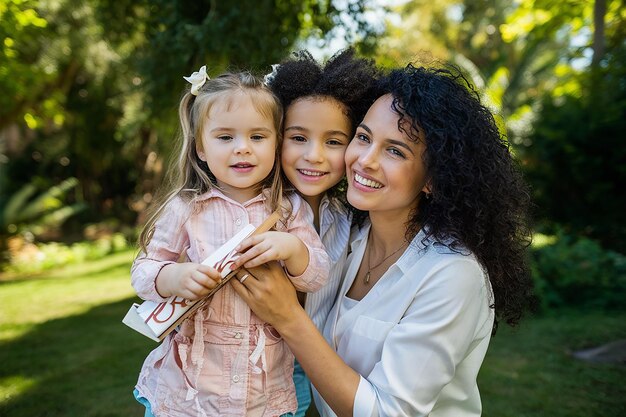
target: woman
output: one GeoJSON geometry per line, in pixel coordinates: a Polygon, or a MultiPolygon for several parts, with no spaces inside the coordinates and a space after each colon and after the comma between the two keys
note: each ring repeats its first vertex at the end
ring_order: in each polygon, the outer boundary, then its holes
{"type": "Polygon", "coordinates": [[[445,70],[409,67],[391,72],[382,82],[382,95],[370,108],[346,152],[349,203],[370,215],[353,238],[344,281],[321,335],[298,303],[293,288],[275,265],[253,269],[244,283],[230,282],[258,316],[274,325],[294,353],[319,394],[315,401],[322,416],[479,416],[482,410],[476,379],[492,333],[500,319],[514,326],[531,297],[531,282],[523,255],[530,238],[527,223],[528,193],[490,112],[480,103],[475,93],[462,84],[466,80],[445,70]]]}

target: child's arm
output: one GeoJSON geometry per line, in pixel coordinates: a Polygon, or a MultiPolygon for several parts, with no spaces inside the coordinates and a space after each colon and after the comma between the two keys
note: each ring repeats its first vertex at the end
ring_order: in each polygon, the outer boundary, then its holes
{"type": "MultiPolygon", "coordinates": [[[[248,254],[254,247],[237,259],[234,269],[242,265],[249,267],[262,264],[272,260],[283,260],[291,280],[297,290],[305,292],[315,292],[327,283],[330,267],[330,260],[320,239],[313,226],[313,215],[309,206],[298,196],[292,196],[290,199],[293,205],[292,217],[287,225],[286,232],[268,232],[276,234],[265,236],[269,243],[270,239],[279,249],[270,256],[260,259],[253,259],[262,252],[248,254]]],[[[254,245],[249,243],[254,237],[244,240],[237,250],[241,251],[254,245]]]]}
{"type": "Polygon", "coordinates": [[[247,268],[255,267],[274,260],[282,260],[288,273],[293,276],[298,276],[304,273],[309,263],[309,256],[308,249],[304,243],[296,236],[285,232],[280,232],[272,231],[259,234],[246,239],[237,247],[237,251],[242,253],[237,259],[233,265],[233,270],[243,265],[247,268]]]}
{"type": "Polygon", "coordinates": [[[162,270],[167,269],[176,264],[189,247],[189,238],[185,224],[190,214],[189,205],[179,198],[175,198],[168,203],[154,226],[154,232],[144,252],[139,253],[133,263],[131,270],[131,283],[138,296],[143,299],[162,303],[169,296],[170,288],[157,288],[157,279],[161,274],[162,270]]]}
{"type": "Polygon", "coordinates": [[[156,278],[155,284],[156,290],[162,297],[167,298],[173,295],[182,297],[189,300],[194,301],[204,297],[221,281],[221,275],[217,270],[210,266],[189,262],[168,264],[162,268],[156,278]]]}

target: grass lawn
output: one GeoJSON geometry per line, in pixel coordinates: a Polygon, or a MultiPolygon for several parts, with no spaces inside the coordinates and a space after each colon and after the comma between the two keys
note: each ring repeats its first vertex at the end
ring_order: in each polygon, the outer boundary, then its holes
{"type": "MultiPolygon", "coordinates": [[[[134,400],[131,393],[143,359],[157,344],[122,325],[121,319],[135,298],[129,283],[129,268],[133,252],[122,252],[97,261],[26,277],[0,277],[0,416],[9,417],[61,416],[66,417],[143,416],[143,410],[134,400]]],[[[599,312],[588,313],[568,311],[528,320],[516,331],[502,327],[493,341],[479,378],[485,417],[559,417],[626,416],[626,365],[591,364],[574,359],[567,352],[626,338],[626,312],[608,314],[599,312]]]]}

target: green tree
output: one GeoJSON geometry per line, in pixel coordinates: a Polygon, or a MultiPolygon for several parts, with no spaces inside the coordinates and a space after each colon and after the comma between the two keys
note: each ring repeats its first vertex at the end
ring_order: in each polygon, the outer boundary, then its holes
{"type": "MultiPolygon", "coordinates": [[[[477,87],[483,91],[486,102],[496,110],[506,123],[506,132],[515,143],[522,143],[536,113],[533,108],[545,91],[554,90],[560,95],[578,88],[578,84],[569,82],[576,72],[569,63],[581,57],[585,49],[578,45],[579,40],[587,37],[593,21],[593,3],[570,0],[557,3],[547,0],[510,2],[503,0],[482,0],[474,1],[444,0],[436,3],[419,0],[408,3],[399,10],[403,21],[397,26],[390,25],[389,38],[381,40],[380,46],[388,63],[406,62],[423,56],[423,51],[429,51],[434,59],[453,62],[462,68],[477,87]]],[[[619,15],[619,1],[611,1],[608,13],[613,16],[619,15]]]]}
{"type": "Polygon", "coordinates": [[[626,197],[621,189],[626,180],[626,150],[623,145],[623,133],[626,129],[626,27],[624,20],[609,20],[607,24],[606,48],[597,65],[579,76],[581,88],[580,94],[555,95],[551,92],[546,92],[541,103],[540,116],[535,124],[535,129],[522,153],[528,178],[532,183],[538,210],[538,216],[550,229],[554,229],[553,223],[561,224],[567,232],[597,239],[606,247],[626,253],[626,197]]]}
{"type": "Polygon", "coordinates": [[[394,65],[419,58],[422,51],[430,51],[433,58],[458,64],[483,94],[485,102],[501,116],[502,126],[522,163],[533,188],[537,205],[537,217],[544,226],[553,231],[560,225],[566,231],[597,239],[605,245],[621,251],[626,251],[625,204],[617,185],[626,182],[623,162],[626,158],[621,146],[626,110],[624,99],[624,72],[625,14],[622,0],[576,1],[522,0],[515,2],[500,0],[444,0],[437,2],[417,0],[407,3],[399,9],[402,19],[400,23],[390,26],[388,36],[380,41],[383,62],[394,65]]]}
{"type": "MultiPolygon", "coordinates": [[[[89,207],[75,222],[93,221],[108,217],[115,217],[132,224],[135,214],[144,208],[158,182],[163,161],[171,149],[171,140],[177,129],[176,106],[185,82],[181,78],[206,63],[212,74],[231,68],[249,68],[263,73],[285,56],[305,36],[317,36],[323,39],[341,22],[341,11],[329,0],[269,0],[230,2],[210,0],[87,0],[10,0],[0,2],[0,87],[3,93],[0,99],[0,197],[7,199],[34,180],[43,190],[73,176],[80,182],[67,197],[69,203],[84,203],[89,207]]],[[[362,14],[366,1],[350,1],[347,13],[363,24],[362,14]]]]}

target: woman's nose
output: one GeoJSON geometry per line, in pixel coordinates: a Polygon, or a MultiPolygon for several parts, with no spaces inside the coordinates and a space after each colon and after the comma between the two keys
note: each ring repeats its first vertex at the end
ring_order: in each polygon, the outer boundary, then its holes
{"type": "Polygon", "coordinates": [[[379,157],[377,149],[374,147],[368,147],[368,148],[363,150],[363,151],[359,156],[358,161],[362,168],[368,168],[371,170],[375,170],[379,168],[379,157]]]}

